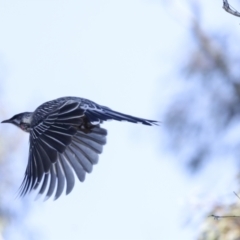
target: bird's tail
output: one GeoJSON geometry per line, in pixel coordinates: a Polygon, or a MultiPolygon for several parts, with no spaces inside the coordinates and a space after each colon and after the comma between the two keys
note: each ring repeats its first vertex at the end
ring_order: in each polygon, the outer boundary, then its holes
{"type": "Polygon", "coordinates": [[[98,122],[110,120],[125,121],[135,123],[139,123],[150,126],[156,125],[160,125],[160,123],[159,121],[151,120],[140,118],[125,114],[115,111],[112,110],[106,107],[104,107],[100,110],[101,109],[96,110],[92,110],[88,109],[85,113],[85,114],[90,121],[96,123],[94,122],[98,122]]]}

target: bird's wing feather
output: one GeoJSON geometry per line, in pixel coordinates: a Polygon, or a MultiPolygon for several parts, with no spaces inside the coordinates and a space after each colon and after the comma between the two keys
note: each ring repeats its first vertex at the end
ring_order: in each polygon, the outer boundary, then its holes
{"type": "Polygon", "coordinates": [[[56,110],[49,114],[39,123],[30,130],[30,144],[28,165],[25,172],[25,176],[19,191],[20,196],[24,196],[30,191],[34,189],[41,195],[45,193],[47,198],[51,197],[53,194],[56,200],[62,193],[66,184],[66,194],[70,193],[75,185],[74,172],[80,181],[84,181],[86,173],[90,173],[94,164],[98,163],[98,155],[102,152],[103,146],[106,142],[107,131],[98,125],[94,126],[90,129],[85,129],[84,127],[85,109],[80,108],[80,103],[75,101],[69,100],[56,110]]]}

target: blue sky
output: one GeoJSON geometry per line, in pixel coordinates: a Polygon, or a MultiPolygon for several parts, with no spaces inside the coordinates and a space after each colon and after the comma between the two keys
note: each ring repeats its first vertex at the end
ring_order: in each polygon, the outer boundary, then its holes
{"type": "MultiPolygon", "coordinates": [[[[9,104],[9,110],[4,114],[11,115],[25,111],[32,111],[42,102],[63,96],[77,96],[87,98],[121,112],[150,119],[161,120],[161,111],[176,89],[169,77],[173,65],[180,57],[177,52],[182,53],[181,45],[187,31],[186,22],[182,22],[159,1],[130,0],[112,1],[108,0],[72,1],[35,1],[18,0],[6,1],[0,0],[0,61],[4,68],[4,79],[2,92],[3,104],[9,104]]],[[[108,122],[103,125],[109,130],[108,142],[98,164],[83,184],[77,183],[72,193],[68,197],[62,196],[58,201],[34,202],[30,216],[26,220],[27,225],[37,227],[47,239],[53,240],[58,239],[161,239],[167,240],[178,239],[191,239],[195,229],[183,228],[185,214],[181,203],[188,195],[193,185],[175,163],[161,143],[165,140],[161,135],[161,127],[151,127],[115,122],[108,122]]],[[[24,169],[27,161],[28,145],[28,135],[12,128],[11,133],[21,138],[22,142],[16,161],[21,161],[24,169]]],[[[219,3],[215,6],[218,16],[226,16],[219,3]]],[[[8,200],[13,204],[15,199],[8,200]]],[[[14,128],[10,125],[4,127],[14,128]]]]}

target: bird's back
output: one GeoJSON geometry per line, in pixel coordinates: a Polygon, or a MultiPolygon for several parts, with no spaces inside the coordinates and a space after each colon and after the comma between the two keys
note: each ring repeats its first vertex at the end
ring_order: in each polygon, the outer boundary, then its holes
{"type": "Polygon", "coordinates": [[[51,113],[58,110],[60,106],[61,106],[66,102],[70,100],[78,102],[80,102],[80,103],[85,100],[85,99],[77,97],[63,97],[56,99],[46,102],[41,105],[34,111],[31,125],[32,125],[33,128],[35,126],[44,119],[51,113]]]}

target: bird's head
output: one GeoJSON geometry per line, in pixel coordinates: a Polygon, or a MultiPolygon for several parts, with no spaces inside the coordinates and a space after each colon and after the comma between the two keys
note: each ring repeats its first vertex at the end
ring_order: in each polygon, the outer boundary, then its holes
{"type": "Polygon", "coordinates": [[[22,113],[15,115],[11,118],[7,120],[2,121],[2,123],[11,123],[22,129],[24,131],[29,132],[30,130],[31,123],[32,119],[32,114],[34,113],[30,112],[25,112],[23,113],[22,113]]]}

